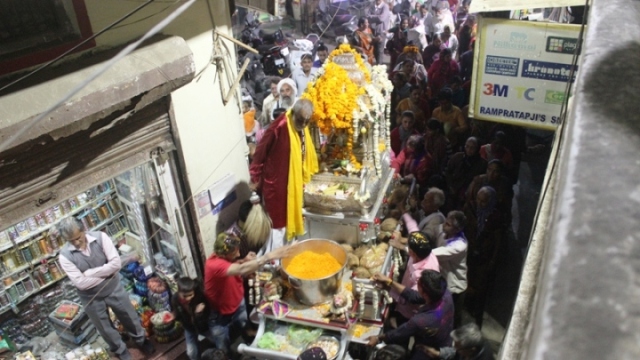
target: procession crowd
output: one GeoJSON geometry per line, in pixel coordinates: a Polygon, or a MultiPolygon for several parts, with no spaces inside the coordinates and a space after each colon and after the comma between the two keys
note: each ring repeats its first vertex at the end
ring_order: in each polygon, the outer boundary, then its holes
{"type": "MultiPolygon", "coordinates": [[[[394,86],[391,96],[391,166],[397,174],[399,184],[417,183],[417,191],[409,195],[409,200],[389,204],[389,215],[404,222],[404,230],[394,233],[389,244],[405,253],[408,262],[401,281],[397,282],[379,273],[372,277],[380,287],[390,290],[397,302],[383,334],[369,338],[370,347],[383,342],[388,345],[377,352],[376,359],[493,359],[493,352],[480,332],[485,307],[499,270],[506,263],[508,237],[511,230],[513,186],[517,181],[522,154],[527,151],[524,131],[514,126],[482,122],[467,118],[472,69],[475,17],[468,14],[469,1],[412,1],[409,16],[394,13],[386,1],[376,0],[368,15],[359,20],[358,29],[350,38],[351,45],[371,64],[380,64],[385,53],[390,57],[389,76],[394,86]],[[407,349],[413,337],[412,350],[407,349]],[[387,33],[394,35],[387,41],[387,33]]],[[[181,279],[175,300],[178,316],[184,320],[189,359],[199,359],[197,334],[206,335],[217,348],[201,355],[210,359],[215,350],[219,359],[230,354],[230,343],[240,334],[246,343],[251,341],[251,331],[247,332],[248,290],[246,277],[265,264],[286,256],[291,250],[290,240],[301,234],[298,224],[292,218],[301,217],[302,198],[291,194],[302,192],[302,184],[319,169],[313,144],[305,143],[314,104],[299,97],[329,54],[329,50],[324,44],[316,50],[317,58],[303,54],[300,68],[293,72],[291,78],[269,78],[270,95],[264,99],[261,113],[254,112],[251,98],[244,101],[245,127],[250,145],[250,164],[251,186],[262,198],[242,203],[236,224],[216,238],[213,255],[206,261],[202,291],[191,279],[181,279]],[[268,216],[268,232],[260,231],[266,222],[256,222],[252,214],[262,203],[268,216]]],[[[300,355],[300,359],[326,359],[326,355],[317,347],[300,355]]]]}

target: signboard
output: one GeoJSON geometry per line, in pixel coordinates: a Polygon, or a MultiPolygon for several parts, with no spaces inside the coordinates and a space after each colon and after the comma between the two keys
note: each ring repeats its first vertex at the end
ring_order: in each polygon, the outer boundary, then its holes
{"type": "Polygon", "coordinates": [[[557,24],[482,18],[480,22],[480,33],[476,43],[474,65],[474,86],[472,90],[469,116],[473,118],[530,127],[553,130],[559,125],[561,108],[563,102],[568,81],[575,81],[577,69],[571,78],[573,55],[576,48],[580,25],[557,24]]]}
{"type": "Polygon", "coordinates": [[[513,10],[522,9],[544,8],[555,7],[585,5],[585,0],[473,0],[470,5],[470,13],[475,13],[493,11],[513,10]]]}

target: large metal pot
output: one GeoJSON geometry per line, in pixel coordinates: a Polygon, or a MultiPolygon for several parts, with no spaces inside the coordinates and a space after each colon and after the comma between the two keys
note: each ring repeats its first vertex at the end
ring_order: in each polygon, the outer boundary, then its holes
{"type": "MultiPolygon", "coordinates": [[[[309,305],[314,305],[330,301],[335,294],[339,291],[347,261],[347,254],[344,248],[334,241],[322,239],[308,239],[295,246],[293,254],[289,257],[282,259],[282,266],[298,299],[302,304],[309,305]],[[327,252],[331,254],[342,266],[337,272],[320,279],[309,280],[296,278],[286,271],[291,259],[300,253],[307,250],[320,253],[327,252]]],[[[309,266],[317,266],[320,264],[309,264],[309,266]]]]}

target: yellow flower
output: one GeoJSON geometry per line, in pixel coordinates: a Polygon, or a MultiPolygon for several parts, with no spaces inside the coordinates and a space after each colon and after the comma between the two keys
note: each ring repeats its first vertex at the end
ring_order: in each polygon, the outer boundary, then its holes
{"type": "Polygon", "coordinates": [[[342,44],[330,54],[326,63],[323,67],[324,74],[309,85],[301,97],[311,101],[314,107],[311,121],[315,123],[323,134],[328,135],[333,132],[337,135],[346,133],[347,143],[344,147],[335,146],[331,153],[331,158],[342,160],[349,160],[354,168],[359,170],[362,165],[358,162],[353,153],[353,111],[358,105],[357,101],[360,96],[366,94],[365,88],[357,85],[350,79],[347,71],[337,64],[333,63],[333,58],[338,55],[350,53],[354,55],[357,66],[364,76],[366,83],[371,82],[371,75],[361,56],[347,44],[342,44]]]}

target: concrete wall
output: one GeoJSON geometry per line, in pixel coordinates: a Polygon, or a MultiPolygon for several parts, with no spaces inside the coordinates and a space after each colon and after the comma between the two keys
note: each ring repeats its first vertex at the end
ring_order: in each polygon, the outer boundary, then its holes
{"type": "MultiPolygon", "coordinates": [[[[165,29],[163,33],[183,37],[194,54],[196,73],[201,75],[172,94],[172,104],[177,133],[186,172],[188,196],[200,192],[228,173],[234,173],[239,182],[249,182],[249,177],[245,155],[247,151],[240,111],[234,99],[224,107],[216,74],[216,68],[210,61],[213,49],[212,32],[212,21],[206,1],[198,1],[165,29]]],[[[96,39],[97,46],[114,46],[135,39],[180,5],[167,2],[158,2],[148,6],[127,20],[123,24],[129,24],[110,31],[96,39]]],[[[115,20],[141,4],[135,1],[106,0],[85,0],[94,33],[115,20]]],[[[222,214],[226,217],[223,225],[218,223],[219,216],[207,215],[199,219],[195,219],[203,254],[208,256],[212,251],[217,228],[223,227],[230,222],[236,206],[233,206],[222,214]]],[[[232,36],[229,8],[226,1],[216,0],[208,0],[216,30],[232,36]]],[[[226,43],[231,53],[230,63],[233,67],[230,71],[234,76],[237,72],[233,43],[226,43]]],[[[240,194],[240,197],[246,196],[246,191],[240,194]]],[[[143,59],[150,62],[154,59],[143,59]]]]}

